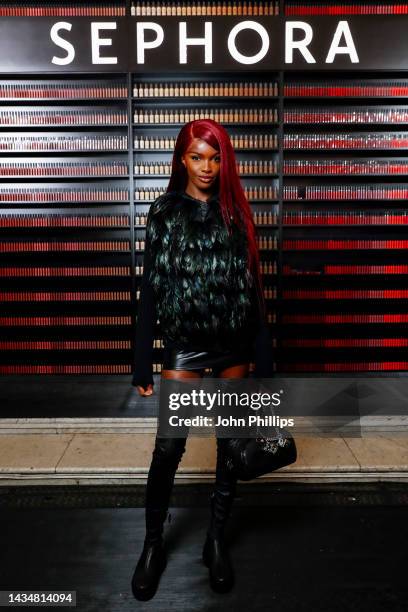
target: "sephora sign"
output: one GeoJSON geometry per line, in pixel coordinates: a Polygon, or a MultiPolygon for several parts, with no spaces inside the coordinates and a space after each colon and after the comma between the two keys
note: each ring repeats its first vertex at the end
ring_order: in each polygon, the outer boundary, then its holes
{"type": "Polygon", "coordinates": [[[349,18],[315,17],[306,20],[281,17],[201,17],[130,17],[114,19],[76,18],[57,19],[45,18],[0,18],[0,72],[133,72],[140,73],[151,72],[231,71],[322,70],[408,70],[408,16],[354,16],[349,18]]]}
{"type": "MultiPolygon", "coordinates": [[[[164,58],[172,59],[172,64],[168,68],[187,66],[191,63],[198,64],[202,56],[201,64],[207,67],[214,67],[215,59],[214,40],[224,42],[222,53],[229,65],[230,61],[243,66],[260,64],[269,54],[271,46],[271,35],[265,25],[253,20],[246,20],[236,23],[223,38],[213,35],[217,24],[207,20],[199,24],[199,28],[203,30],[201,36],[191,35],[191,30],[198,27],[189,29],[186,21],[179,21],[177,25],[178,31],[176,37],[172,27],[171,47],[166,39],[166,31],[164,25],[153,21],[139,21],[135,23],[134,34],[130,39],[134,42],[133,51],[130,60],[135,69],[146,66],[150,69],[153,60],[159,61],[162,68],[164,58]],[[240,50],[241,46],[237,39],[244,39],[244,50],[240,50]],[[256,52],[247,48],[256,46],[256,52]],[[193,52],[193,47],[199,51],[193,52]]],[[[306,63],[316,64],[316,60],[309,48],[314,36],[313,28],[309,23],[300,21],[286,21],[285,26],[284,51],[285,63],[293,65],[295,50],[306,63]]],[[[117,65],[120,59],[116,56],[102,55],[102,47],[113,47],[113,35],[117,29],[117,22],[92,22],[90,32],[92,65],[117,65]]],[[[348,55],[351,63],[359,63],[356,47],[352,36],[349,23],[344,20],[338,22],[324,63],[333,64],[335,57],[341,54],[348,55]]],[[[68,66],[74,62],[76,54],[74,44],[69,41],[68,33],[72,32],[72,23],[62,21],[54,24],[51,29],[50,36],[53,43],[62,49],[63,55],[53,55],[51,62],[57,65],[68,66]]]]}

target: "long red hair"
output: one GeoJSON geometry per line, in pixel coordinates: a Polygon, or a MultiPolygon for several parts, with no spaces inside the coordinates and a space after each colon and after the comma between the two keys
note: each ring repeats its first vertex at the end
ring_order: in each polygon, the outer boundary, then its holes
{"type": "Polygon", "coordinates": [[[186,123],[181,130],[177,138],[173,154],[171,175],[166,192],[185,190],[188,182],[187,170],[180,159],[195,138],[202,139],[221,154],[220,172],[218,179],[220,208],[227,231],[232,233],[230,216],[246,233],[248,248],[248,268],[254,277],[259,301],[264,315],[266,314],[263,286],[260,271],[259,252],[256,239],[256,232],[251,207],[246,197],[238,174],[235,153],[227,131],[223,126],[211,119],[200,119],[186,123]]]}

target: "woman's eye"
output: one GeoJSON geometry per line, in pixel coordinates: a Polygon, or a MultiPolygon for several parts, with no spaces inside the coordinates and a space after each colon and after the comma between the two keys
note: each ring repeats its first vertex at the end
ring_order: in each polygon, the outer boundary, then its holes
{"type": "Polygon", "coordinates": [[[218,156],[216,159],[215,157],[215,161],[218,163],[220,163],[221,160],[218,156]]]}
{"type": "Polygon", "coordinates": [[[197,156],[192,156],[192,158],[194,161],[199,160],[199,157],[197,156]]]}

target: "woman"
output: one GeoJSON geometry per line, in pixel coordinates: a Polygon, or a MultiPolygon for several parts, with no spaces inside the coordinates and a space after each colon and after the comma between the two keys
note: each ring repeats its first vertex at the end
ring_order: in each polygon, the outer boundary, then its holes
{"type": "MultiPolygon", "coordinates": [[[[267,324],[253,217],[238,176],[234,151],[226,130],[212,119],[190,121],[181,130],[176,142],[172,164],[172,172],[167,191],[152,204],[148,214],[143,273],[136,331],[135,366],[132,383],[143,397],[153,394],[152,356],[155,325],[158,318],[164,345],[162,377],[174,379],[201,378],[206,368],[211,368],[214,376],[225,378],[242,378],[248,375],[250,361],[255,361],[257,378],[272,376],[272,350],[267,324]]],[[[175,474],[185,448],[186,438],[160,438],[156,437],[146,490],[146,535],[143,549],[132,580],[133,595],[138,599],[145,600],[152,598],[167,560],[162,535],[175,474]]],[[[223,535],[236,489],[236,479],[226,465],[225,438],[217,438],[216,487],[211,496],[211,518],[203,551],[203,561],[209,568],[211,587],[218,592],[226,592],[233,587],[234,575],[223,535]]]]}

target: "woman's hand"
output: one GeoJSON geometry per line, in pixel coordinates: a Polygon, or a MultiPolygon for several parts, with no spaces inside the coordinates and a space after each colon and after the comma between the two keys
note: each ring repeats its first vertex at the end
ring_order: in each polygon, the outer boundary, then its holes
{"type": "Polygon", "coordinates": [[[149,396],[153,394],[154,393],[152,384],[148,384],[147,388],[143,388],[142,386],[138,386],[136,387],[139,392],[140,395],[143,396],[149,396]]]}

